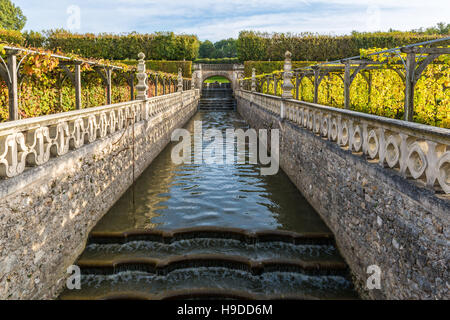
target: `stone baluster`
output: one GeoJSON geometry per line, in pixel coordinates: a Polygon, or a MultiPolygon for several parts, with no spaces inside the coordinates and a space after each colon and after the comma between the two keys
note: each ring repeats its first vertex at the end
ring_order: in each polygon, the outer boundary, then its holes
{"type": "Polygon", "coordinates": [[[178,79],[177,77],[178,85],[178,90],[176,91],[181,92],[183,91],[183,83],[182,70],[180,67],[178,70],[178,79]]]}
{"type": "Polygon", "coordinates": [[[283,77],[283,83],[282,88],[283,92],[282,94],[282,98],[287,99],[293,99],[292,90],[294,87],[291,81],[291,80],[293,76],[292,69],[292,65],[291,58],[292,54],[288,51],[286,51],[285,56],[284,68],[283,77]]]}
{"type": "Polygon", "coordinates": [[[256,69],[254,68],[252,68],[252,72],[251,85],[251,91],[254,92],[256,91],[256,69]]]}
{"type": "Polygon", "coordinates": [[[190,88],[195,89],[197,88],[197,83],[196,85],[197,79],[197,72],[194,72],[193,77],[191,84],[192,87],[190,88]]]}
{"type": "Polygon", "coordinates": [[[292,69],[292,65],[291,58],[292,54],[288,51],[286,51],[285,56],[284,70],[283,74],[282,97],[281,103],[280,114],[281,119],[285,119],[285,104],[286,104],[284,100],[293,98],[292,91],[294,87],[291,81],[291,80],[293,76],[292,69]]]}
{"type": "Polygon", "coordinates": [[[148,97],[147,92],[148,91],[147,78],[145,62],[145,54],[141,52],[138,56],[139,58],[138,62],[137,73],[138,85],[136,86],[137,94],[137,99],[140,100],[147,100],[148,97]]]}

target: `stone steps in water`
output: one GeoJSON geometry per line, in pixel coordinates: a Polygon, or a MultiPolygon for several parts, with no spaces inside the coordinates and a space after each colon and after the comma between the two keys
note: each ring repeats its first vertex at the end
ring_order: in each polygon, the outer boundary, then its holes
{"type": "MultiPolygon", "coordinates": [[[[89,296],[83,296],[75,294],[70,295],[70,294],[65,295],[60,299],[67,300],[171,300],[210,299],[224,299],[247,300],[265,299],[266,300],[275,300],[280,299],[279,295],[265,295],[251,294],[245,291],[224,289],[197,288],[199,289],[185,289],[168,291],[158,294],[134,291],[121,291],[111,292],[105,295],[100,294],[89,296]]],[[[291,300],[317,300],[316,297],[297,294],[281,296],[281,298],[291,300]]]]}
{"type": "Polygon", "coordinates": [[[200,103],[199,106],[199,110],[209,111],[216,110],[229,110],[233,111],[235,109],[235,105],[234,102],[230,102],[228,103],[200,103]]]}
{"type": "MultiPolygon", "coordinates": [[[[81,290],[67,290],[59,298],[64,299],[102,299],[106,296],[113,295],[120,295],[134,293],[134,295],[147,295],[148,299],[158,299],[170,296],[172,292],[193,292],[202,290],[214,292],[219,290],[241,292],[255,299],[285,299],[295,297],[309,299],[357,299],[358,295],[354,292],[351,281],[346,277],[339,275],[311,275],[298,272],[279,271],[265,272],[259,275],[243,270],[220,267],[194,267],[190,268],[176,269],[164,275],[160,275],[137,270],[122,271],[112,274],[82,274],[81,290]]],[[[208,296],[203,294],[203,298],[215,298],[215,294],[208,296]]]]}
{"type": "Polygon", "coordinates": [[[267,259],[259,261],[248,259],[244,257],[221,254],[195,254],[193,255],[184,255],[174,256],[164,259],[159,259],[151,257],[130,257],[112,260],[100,259],[101,260],[85,259],[80,259],[77,264],[80,268],[83,274],[102,274],[100,275],[114,274],[125,271],[140,271],[160,275],[166,275],[175,270],[191,268],[213,267],[214,268],[225,268],[237,270],[242,270],[253,275],[260,275],[267,272],[273,272],[277,271],[286,272],[293,272],[311,275],[338,275],[345,276],[349,273],[346,264],[342,261],[307,261],[299,259],[267,259]]]}
{"type": "Polygon", "coordinates": [[[199,227],[166,232],[154,230],[138,230],[122,233],[92,233],[87,246],[80,260],[104,260],[108,261],[126,258],[146,258],[151,257],[159,259],[165,259],[171,256],[201,254],[224,254],[245,257],[257,261],[272,259],[299,259],[307,261],[322,261],[341,262],[342,258],[334,245],[332,235],[328,233],[316,233],[300,234],[274,230],[254,232],[239,229],[227,228],[199,227]]]}
{"type": "Polygon", "coordinates": [[[142,258],[151,257],[159,259],[165,259],[172,256],[183,255],[206,254],[224,254],[249,258],[256,261],[260,261],[270,259],[300,259],[306,261],[333,261],[338,262],[342,260],[336,248],[330,244],[302,244],[296,245],[291,243],[281,242],[266,242],[248,243],[237,240],[223,239],[200,238],[196,239],[179,240],[168,243],[141,240],[124,243],[97,244],[95,243],[89,244],[80,258],[80,261],[99,260],[109,261],[127,258],[142,258]]]}
{"type": "MultiPolygon", "coordinates": [[[[66,293],[59,298],[62,300],[325,300],[323,296],[319,297],[311,295],[307,295],[298,293],[286,294],[265,294],[251,293],[243,290],[223,289],[217,288],[213,289],[209,288],[187,288],[189,289],[170,290],[164,291],[158,294],[144,292],[140,290],[133,291],[117,290],[104,294],[92,291],[90,295],[75,293],[66,293]]],[[[350,292],[347,295],[338,297],[330,295],[327,299],[349,300],[355,300],[359,298],[350,292]]]]}
{"type": "Polygon", "coordinates": [[[353,288],[348,268],[334,247],[333,235],[326,233],[309,233],[299,234],[291,232],[274,230],[254,232],[240,229],[211,227],[200,227],[169,231],[147,230],[135,230],[121,233],[113,232],[94,232],[90,236],[87,248],[77,262],[82,274],[82,290],[67,290],[61,295],[60,299],[169,299],[196,298],[265,299],[354,299],[358,297],[353,288]]]}
{"type": "Polygon", "coordinates": [[[253,231],[244,229],[208,226],[203,226],[199,227],[185,228],[173,230],[169,230],[139,229],[122,232],[91,232],[88,240],[88,244],[123,243],[140,240],[159,242],[169,244],[181,240],[205,238],[212,239],[227,239],[236,240],[250,244],[268,242],[279,242],[297,244],[334,244],[334,235],[330,232],[309,232],[299,233],[282,230],[265,230],[253,231]]]}
{"type": "Polygon", "coordinates": [[[202,89],[202,95],[199,104],[199,110],[204,111],[231,111],[235,110],[236,103],[234,98],[232,89],[202,89]]]}

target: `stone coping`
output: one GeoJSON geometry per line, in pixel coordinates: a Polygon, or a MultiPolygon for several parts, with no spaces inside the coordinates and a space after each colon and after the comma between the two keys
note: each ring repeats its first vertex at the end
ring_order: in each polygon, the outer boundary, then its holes
{"type": "Polygon", "coordinates": [[[291,99],[283,99],[279,97],[240,89],[235,95],[276,115],[282,120],[288,120],[324,138],[336,143],[341,147],[355,153],[362,153],[368,161],[378,162],[381,166],[398,170],[403,177],[420,181],[428,188],[437,192],[450,194],[450,130],[416,123],[393,119],[291,99]]]}
{"type": "Polygon", "coordinates": [[[200,90],[189,90],[151,98],[144,100],[136,100],[115,104],[71,111],[57,114],[8,122],[0,124],[0,177],[13,177],[22,173],[26,167],[39,166],[49,161],[50,157],[58,157],[78,148],[114,133],[126,129],[140,121],[147,120],[169,109],[178,110],[191,103],[193,99],[198,98],[200,90]]]}

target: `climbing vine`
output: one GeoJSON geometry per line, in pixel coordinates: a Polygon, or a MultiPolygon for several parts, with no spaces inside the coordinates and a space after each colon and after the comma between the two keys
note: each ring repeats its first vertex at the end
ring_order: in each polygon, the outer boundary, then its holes
{"type": "MultiPolygon", "coordinates": [[[[370,70],[371,84],[370,95],[367,79],[369,71],[361,71],[355,78],[350,88],[350,101],[352,110],[397,119],[403,119],[404,113],[405,85],[402,79],[394,69],[403,69],[402,59],[405,60],[405,54],[397,54],[387,53],[370,57],[375,61],[386,62],[381,69],[370,70]]],[[[434,63],[427,66],[415,87],[414,104],[414,121],[420,123],[446,128],[450,128],[450,97],[449,93],[450,83],[450,60],[449,55],[441,55],[434,63]]],[[[339,108],[344,108],[344,85],[342,80],[344,76],[342,72],[330,72],[321,82],[318,92],[318,103],[339,108]]],[[[275,76],[277,80],[276,94],[281,95],[282,78],[280,70],[269,74],[258,75],[257,80],[261,85],[260,92],[274,94],[273,81],[267,86],[266,78],[275,76]]],[[[314,102],[314,76],[309,76],[302,79],[299,86],[298,96],[301,101],[314,102]]],[[[383,50],[379,48],[373,48],[368,50],[361,50],[361,58],[365,57],[370,53],[383,50]]],[[[295,98],[296,93],[294,88],[293,94],[295,98]]],[[[243,80],[251,80],[250,77],[243,80]]],[[[295,84],[295,78],[292,83],[295,84]]]]}
{"type": "MultiPolygon", "coordinates": [[[[23,52],[17,53],[17,61],[20,62],[18,91],[19,99],[19,118],[27,118],[75,110],[75,90],[72,83],[60,66],[60,59],[51,55],[54,54],[62,55],[62,52],[53,52],[41,49],[32,49],[37,52],[29,54],[23,52]]],[[[135,66],[118,63],[113,64],[106,60],[83,59],[73,54],[69,55],[63,54],[71,59],[86,61],[81,65],[82,91],[82,108],[106,105],[106,89],[99,74],[94,70],[93,65],[98,64],[121,67],[121,71],[117,69],[112,73],[112,102],[117,103],[131,100],[131,91],[127,79],[135,66]]],[[[0,77],[0,123],[9,119],[8,88],[6,83],[0,77]]],[[[175,75],[158,72],[159,79],[176,79],[175,75]]],[[[5,44],[0,44],[0,54],[6,62],[5,44]]],[[[159,86],[158,94],[162,94],[162,85],[159,86]]],[[[69,70],[73,71],[74,67],[68,66],[69,70]]],[[[172,84],[171,92],[176,90],[172,84]]],[[[166,87],[166,93],[170,90],[166,87]]]]}

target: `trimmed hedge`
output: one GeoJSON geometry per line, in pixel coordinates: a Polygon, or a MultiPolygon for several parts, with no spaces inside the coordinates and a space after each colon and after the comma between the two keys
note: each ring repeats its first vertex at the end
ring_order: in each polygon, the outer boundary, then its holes
{"type": "Polygon", "coordinates": [[[205,58],[195,59],[194,63],[199,64],[237,64],[242,62],[237,58],[219,58],[215,59],[205,58]]]}
{"type": "Polygon", "coordinates": [[[8,30],[0,28],[0,42],[4,42],[9,44],[23,46],[32,47],[36,48],[44,46],[45,37],[41,34],[39,32],[29,31],[22,33],[19,31],[12,30],[8,30]]]}
{"type": "MultiPolygon", "coordinates": [[[[146,61],[146,66],[147,70],[157,71],[174,74],[177,74],[180,67],[183,71],[183,77],[190,78],[192,77],[192,61],[177,61],[155,60],[146,61]]],[[[122,61],[116,61],[132,66],[137,66],[137,60],[120,60],[122,61]]]]}
{"type": "Polygon", "coordinates": [[[40,48],[40,47],[44,47],[46,38],[41,33],[33,31],[27,31],[23,33],[23,37],[25,38],[25,45],[29,47],[40,48]]]}
{"type": "Polygon", "coordinates": [[[414,43],[426,41],[445,37],[442,35],[426,35],[409,32],[369,33],[358,33],[354,32],[352,35],[340,36],[336,36],[309,34],[290,34],[276,33],[272,34],[249,31],[242,31],[239,36],[237,45],[238,49],[238,56],[241,61],[265,61],[270,60],[279,61],[284,60],[284,54],[288,49],[292,54],[292,59],[298,61],[330,61],[359,55],[359,49],[365,49],[373,47],[384,48],[392,48],[414,43]]]}
{"type": "Polygon", "coordinates": [[[173,74],[177,74],[180,67],[183,71],[183,76],[187,78],[191,78],[192,76],[192,61],[175,61],[155,60],[149,60],[151,61],[147,61],[147,68],[151,70],[164,72],[173,74]]]}
{"type": "Polygon", "coordinates": [[[11,44],[24,45],[25,43],[25,39],[20,31],[12,30],[8,30],[0,28],[0,42],[5,42],[11,44]]]}
{"type": "Polygon", "coordinates": [[[193,60],[198,57],[199,41],[196,35],[176,35],[171,32],[161,32],[153,34],[143,34],[133,33],[116,35],[118,34],[77,34],[62,30],[52,30],[46,32],[46,48],[53,50],[60,49],[64,52],[68,53],[72,52],[81,56],[112,60],[136,59],[138,52],[144,52],[147,58],[151,60],[193,60]]]}
{"type": "MultiPolygon", "coordinates": [[[[278,70],[283,70],[284,61],[247,61],[244,63],[245,71],[245,77],[251,77],[252,73],[252,68],[256,68],[256,74],[262,74],[271,73],[278,70]]],[[[292,61],[292,65],[293,69],[307,66],[312,65],[318,63],[314,61],[292,61]]]]}

